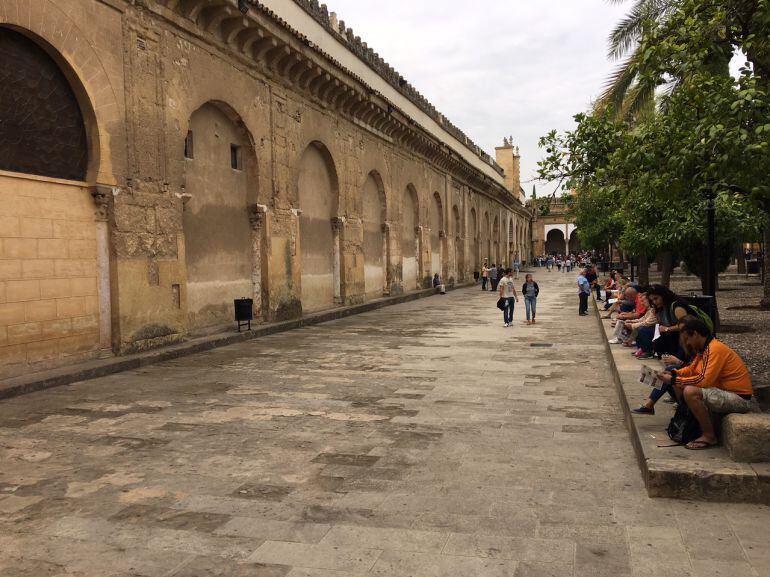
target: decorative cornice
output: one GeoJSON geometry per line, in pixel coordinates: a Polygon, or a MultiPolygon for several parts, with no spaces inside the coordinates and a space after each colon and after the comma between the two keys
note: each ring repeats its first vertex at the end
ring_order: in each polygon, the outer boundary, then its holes
{"type": "MultiPolygon", "coordinates": [[[[195,25],[198,35],[212,35],[229,50],[257,65],[265,76],[285,84],[358,124],[396,145],[411,150],[454,177],[513,211],[529,213],[516,196],[458,155],[448,146],[415,122],[411,117],[324,51],[262,3],[255,0],[245,0],[252,8],[246,16],[238,10],[238,0],[156,0],[157,4],[195,25]]],[[[453,125],[381,58],[340,22],[336,24],[326,7],[313,0],[292,0],[326,29],[344,41],[352,52],[401,94],[437,122],[450,135],[458,140],[501,175],[503,170],[453,125]]]]}

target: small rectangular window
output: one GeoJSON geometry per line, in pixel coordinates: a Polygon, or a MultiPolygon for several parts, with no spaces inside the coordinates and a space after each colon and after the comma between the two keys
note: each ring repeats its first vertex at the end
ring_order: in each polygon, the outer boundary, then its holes
{"type": "Polygon", "coordinates": [[[231,168],[235,170],[242,170],[241,147],[234,144],[231,144],[230,148],[231,152],[231,168]]]}
{"type": "Polygon", "coordinates": [[[184,157],[188,159],[194,159],[193,138],[193,131],[188,131],[187,135],[184,142],[184,157]]]}

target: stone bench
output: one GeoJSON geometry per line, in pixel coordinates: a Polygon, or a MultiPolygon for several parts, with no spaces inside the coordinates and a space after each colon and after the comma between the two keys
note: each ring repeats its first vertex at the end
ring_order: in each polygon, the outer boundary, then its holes
{"type": "Polygon", "coordinates": [[[730,456],[735,462],[754,463],[770,462],[770,413],[748,413],[746,414],[729,414],[723,419],[721,439],[722,443],[727,449],[730,456]]]}

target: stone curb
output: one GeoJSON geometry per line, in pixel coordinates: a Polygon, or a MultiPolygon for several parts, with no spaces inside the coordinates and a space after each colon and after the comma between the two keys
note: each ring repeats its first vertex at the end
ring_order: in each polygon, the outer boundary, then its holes
{"type": "MultiPolygon", "coordinates": [[[[770,504],[770,464],[746,464],[732,461],[723,448],[711,449],[704,456],[696,452],[688,452],[683,459],[679,454],[665,458],[658,458],[651,454],[649,442],[645,443],[645,434],[649,437],[649,422],[642,423],[634,418],[624,386],[624,381],[617,364],[614,352],[609,343],[596,301],[592,298],[602,341],[605,347],[615,386],[623,412],[625,421],[648,494],[653,497],[720,502],[746,502],[770,504]]],[[[667,445],[671,443],[664,432],[665,422],[654,423],[654,430],[667,445]]]]}
{"type": "MultiPolygon", "coordinates": [[[[89,380],[170,360],[204,351],[239,343],[277,333],[322,323],[432,296],[437,296],[435,289],[429,288],[393,297],[387,297],[358,305],[354,305],[311,314],[294,320],[255,326],[249,331],[238,333],[223,333],[190,339],[183,342],[158,349],[137,354],[90,361],[25,376],[12,378],[0,383],[0,400],[81,381],[89,380]]],[[[474,286],[473,282],[451,287],[447,285],[447,291],[474,286]]]]}

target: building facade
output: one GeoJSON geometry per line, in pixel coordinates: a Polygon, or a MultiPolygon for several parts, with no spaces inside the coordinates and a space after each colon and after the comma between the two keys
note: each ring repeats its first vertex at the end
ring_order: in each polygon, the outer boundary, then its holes
{"type": "Polygon", "coordinates": [[[564,197],[552,199],[548,202],[545,209],[539,211],[534,208],[536,201],[528,201],[528,206],[533,209],[534,219],[533,225],[532,246],[535,256],[548,255],[566,255],[580,252],[581,248],[574,217],[569,211],[569,207],[564,197]]]}
{"type": "Polygon", "coordinates": [[[531,215],[520,193],[517,150],[507,143],[496,162],[478,148],[325,7],[308,0],[7,0],[0,3],[0,220],[0,379],[97,356],[131,353],[176,342],[191,335],[218,330],[232,321],[233,298],[253,298],[255,316],[265,322],[295,318],[305,313],[359,303],[426,287],[435,272],[449,283],[468,282],[484,257],[501,262],[530,251],[531,215]]]}

